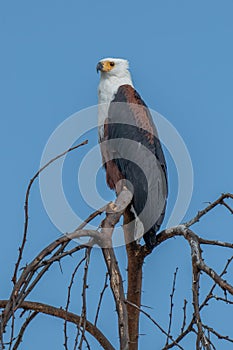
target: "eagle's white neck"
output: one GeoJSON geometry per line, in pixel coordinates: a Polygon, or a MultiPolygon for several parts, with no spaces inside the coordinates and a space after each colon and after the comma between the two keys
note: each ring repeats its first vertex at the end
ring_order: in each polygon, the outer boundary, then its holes
{"type": "Polygon", "coordinates": [[[119,76],[113,75],[108,74],[110,73],[106,73],[102,72],[98,89],[98,102],[101,103],[110,103],[113,99],[119,87],[126,84],[133,86],[132,80],[130,74],[129,70],[125,70],[123,74],[119,76]]]}
{"type": "Polygon", "coordinates": [[[120,73],[122,74],[113,75],[115,74],[110,74],[105,72],[101,72],[100,82],[98,88],[98,102],[99,106],[98,111],[98,118],[99,134],[99,138],[102,139],[103,135],[103,127],[105,119],[108,117],[108,112],[109,106],[114,97],[117,92],[119,87],[126,84],[133,86],[133,85],[130,73],[126,68],[125,70],[120,73]]]}

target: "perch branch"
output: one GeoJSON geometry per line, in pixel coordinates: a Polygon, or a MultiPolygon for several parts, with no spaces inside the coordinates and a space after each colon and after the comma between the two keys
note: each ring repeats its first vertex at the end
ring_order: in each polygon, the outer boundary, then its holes
{"type": "Polygon", "coordinates": [[[104,246],[102,249],[102,251],[107,268],[110,278],[110,284],[111,288],[114,298],[117,312],[118,316],[118,326],[120,342],[120,349],[124,350],[128,349],[129,343],[128,326],[128,321],[127,308],[125,302],[125,298],[121,273],[118,264],[112,245],[112,236],[114,228],[126,208],[130,203],[132,199],[132,193],[124,188],[117,198],[114,204],[110,206],[110,210],[106,212],[106,217],[102,223],[101,233],[104,240],[104,246]]]}

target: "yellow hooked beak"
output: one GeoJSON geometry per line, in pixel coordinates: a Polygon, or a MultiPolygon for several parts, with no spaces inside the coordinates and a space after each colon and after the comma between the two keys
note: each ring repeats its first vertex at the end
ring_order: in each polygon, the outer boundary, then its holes
{"type": "Polygon", "coordinates": [[[100,71],[103,72],[108,72],[112,70],[115,65],[116,64],[112,61],[102,61],[98,62],[98,63],[96,67],[97,73],[100,71]]]}

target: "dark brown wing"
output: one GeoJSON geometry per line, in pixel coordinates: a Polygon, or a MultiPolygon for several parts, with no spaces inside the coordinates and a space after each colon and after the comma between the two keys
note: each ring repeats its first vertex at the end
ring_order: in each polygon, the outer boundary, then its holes
{"type": "Polygon", "coordinates": [[[144,240],[150,249],[155,243],[155,235],[159,228],[163,220],[165,211],[167,195],[167,184],[166,165],[164,156],[158,134],[149,111],[147,107],[140,96],[132,86],[128,85],[122,85],[118,90],[109,108],[108,119],[105,128],[104,134],[107,141],[105,146],[106,154],[105,158],[106,164],[107,182],[111,188],[116,188],[116,182],[123,178],[128,181],[128,186],[133,192],[133,206],[136,213],[143,224],[144,228],[144,240]]]}

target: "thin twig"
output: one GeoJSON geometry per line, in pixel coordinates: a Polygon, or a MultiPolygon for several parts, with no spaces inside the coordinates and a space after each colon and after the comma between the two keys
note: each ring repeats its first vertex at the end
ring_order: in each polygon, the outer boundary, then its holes
{"type": "Polygon", "coordinates": [[[203,328],[207,329],[210,332],[215,335],[218,339],[225,340],[229,342],[233,343],[233,339],[228,336],[224,336],[219,333],[212,328],[208,326],[203,324],[203,328]]]}
{"type": "Polygon", "coordinates": [[[59,254],[60,255],[54,256],[46,260],[43,260],[41,263],[41,265],[46,265],[51,264],[56,261],[58,261],[67,256],[71,256],[78,251],[83,249],[86,248],[86,244],[82,245],[78,245],[75,247],[71,249],[59,254]]]}
{"type": "Polygon", "coordinates": [[[98,304],[95,318],[94,325],[97,325],[98,318],[100,310],[101,305],[105,290],[106,290],[108,286],[107,282],[109,275],[108,271],[106,274],[103,288],[100,294],[100,296],[98,304]]]}
{"type": "MultiPolygon", "coordinates": [[[[181,332],[179,336],[174,340],[176,341],[168,345],[167,349],[169,349],[173,347],[183,339],[188,334],[193,331],[194,331],[193,326],[195,322],[195,316],[193,315],[192,319],[186,329],[181,332]]],[[[212,298],[213,292],[215,288],[217,285],[217,283],[214,283],[209,292],[201,304],[200,304],[199,308],[200,312],[204,307],[208,305],[208,301],[212,298]]],[[[233,260],[233,255],[232,257],[228,259],[220,275],[220,277],[227,273],[227,269],[230,264],[233,260]]]]}
{"type": "Polygon", "coordinates": [[[184,329],[186,325],[186,321],[187,315],[186,317],[187,307],[187,303],[188,303],[186,299],[184,299],[183,314],[183,320],[181,328],[181,333],[185,332],[184,331],[184,329]]]}
{"type": "Polygon", "coordinates": [[[215,295],[211,295],[213,296],[211,298],[216,300],[217,301],[221,301],[226,303],[227,304],[233,305],[233,301],[229,300],[230,299],[223,298],[219,296],[215,295]]]}
{"type": "Polygon", "coordinates": [[[17,275],[19,266],[22,259],[22,257],[24,249],[26,243],[28,226],[29,216],[29,197],[31,188],[35,180],[38,178],[39,174],[55,161],[70,152],[88,143],[88,140],[83,141],[85,142],[80,143],[80,144],[70,148],[52,159],[46,163],[43,167],[39,169],[30,181],[26,191],[25,202],[24,209],[25,221],[24,226],[24,230],[22,242],[19,248],[19,254],[15,267],[14,273],[12,279],[13,283],[15,284],[17,280],[17,275]]]}
{"type": "MultiPolygon", "coordinates": [[[[85,256],[76,266],[72,274],[69,286],[68,287],[68,291],[67,300],[65,308],[66,312],[67,312],[69,307],[71,295],[72,284],[73,286],[75,276],[79,268],[83,262],[84,260],[85,262],[85,256]]],[[[64,346],[66,350],[68,350],[68,343],[67,326],[67,320],[65,320],[64,323],[64,346]]]]}
{"type": "MultiPolygon", "coordinates": [[[[64,249],[65,246],[69,243],[71,239],[79,237],[99,237],[98,232],[89,230],[79,230],[81,231],[71,233],[58,239],[53,242],[48,246],[41,251],[32,261],[32,262],[25,267],[19,279],[15,285],[13,289],[7,306],[4,311],[3,317],[3,321],[1,325],[2,332],[1,333],[2,335],[5,326],[8,320],[11,316],[13,311],[18,308],[20,304],[26,297],[35,286],[43,275],[49,268],[50,264],[44,266],[42,262],[46,256],[50,255],[53,250],[59,247],[52,257],[53,258],[60,255],[64,249]],[[42,266],[42,270],[38,273],[36,277],[30,285],[30,283],[35,273],[42,266]],[[13,308],[13,302],[14,303],[14,310],[13,308]]],[[[90,246],[95,243],[92,239],[89,244],[90,246]]],[[[80,248],[82,249],[87,246],[84,245],[80,248]]]]}
{"type": "Polygon", "coordinates": [[[215,245],[227,248],[231,248],[231,249],[233,248],[233,244],[228,242],[224,242],[216,240],[212,240],[204,239],[200,237],[199,238],[200,245],[201,244],[215,245]]]}
{"type": "Polygon", "coordinates": [[[86,218],[84,222],[79,225],[79,226],[75,231],[81,230],[82,229],[90,222],[95,218],[105,212],[111,203],[110,201],[108,204],[99,209],[92,213],[86,218]]]}
{"type": "MultiPolygon", "coordinates": [[[[213,294],[213,292],[215,288],[217,285],[216,281],[211,288],[209,292],[205,298],[200,306],[200,310],[202,310],[203,307],[207,305],[208,301],[212,298],[213,294]]],[[[221,277],[225,275],[227,273],[227,269],[232,261],[233,261],[233,255],[232,257],[228,259],[222,271],[219,276],[221,277]]]]}
{"type": "MultiPolygon", "coordinates": [[[[11,322],[11,330],[10,339],[9,346],[9,350],[11,350],[13,344],[14,336],[15,316],[14,311],[14,307],[13,305],[13,310],[11,322]]],[[[14,299],[13,302],[14,304],[14,299]]]]}
{"type": "Polygon", "coordinates": [[[86,344],[87,349],[90,350],[91,350],[90,344],[89,343],[86,337],[85,335],[84,340],[86,344]]]}
{"type": "MultiPolygon", "coordinates": [[[[158,322],[153,319],[150,314],[146,312],[142,309],[137,306],[137,305],[132,303],[127,300],[125,300],[125,304],[126,303],[132,306],[133,307],[134,307],[143,314],[155,324],[158,329],[170,339],[174,342],[176,341],[172,338],[172,336],[167,333],[158,323],[158,322]]],[[[182,347],[177,343],[175,343],[178,348],[184,350],[183,347],[182,347]]],[[[165,349],[168,347],[163,348],[165,349]]]]}
{"type": "MultiPolygon", "coordinates": [[[[80,329],[82,323],[82,333],[78,349],[82,349],[82,344],[85,337],[86,326],[87,314],[87,306],[86,295],[86,291],[88,287],[87,279],[90,260],[90,256],[92,248],[93,247],[87,247],[86,250],[85,259],[86,261],[84,269],[83,283],[82,294],[82,311],[79,328],[80,329]]],[[[77,343],[78,339],[78,337],[77,336],[77,341],[75,341],[74,350],[76,350],[77,343]]]]}
{"type": "Polygon", "coordinates": [[[165,346],[167,346],[169,342],[169,337],[171,334],[171,327],[172,323],[173,309],[174,304],[173,301],[175,291],[176,281],[176,280],[178,269],[178,267],[177,267],[174,273],[174,275],[172,287],[172,291],[170,295],[170,305],[169,320],[168,333],[167,331],[168,335],[166,341],[166,342],[165,346]]]}
{"type": "MultiPolygon", "coordinates": [[[[17,279],[17,275],[20,263],[22,259],[23,253],[25,246],[27,238],[28,225],[29,219],[29,201],[30,191],[32,186],[34,182],[38,177],[40,173],[44,170],[52,163],[63,156],[72,151],[88,143],[88,140],[87,140],[69,149],[55,157],[48,162],[41,168],[40,168],[30,181],[26,191],[24,210],[25,219],[23,237],[22,242],[19,248],[19,253],[18,258],[16,262],[14,271],[12,279],[12,281],[15,286],[17,279]]],[[[2,321],[1,330],[1,342],[3,346],[2,335],[4,331],[5,323],[5,319],[3,323],[2,321]]],[[[12,316],[12,333],[14,329],[14,314],[12,316]]],[[[14,309],[13,307],[12,309],[12,313],[14,313],[14,309]]],[[[14,298],[11,299],[14,300],[14,298]]]]}
{"type": "Polygon", "coordinates": [[[228,291],[232,296],[233,294],[233,286],[228,283],[224,280],[211,268],[202,261],[201,264],[201,270],[211,277],[222,289],[224,291],[228,291]]]}
{"type": "Polygon", "coordinates": [[[230,212],[232,215],[233,213],[233,209],[223,200],[221,204],[225,206],[230,212]]]}
{"type": "Polygon", "coordinates": [[[223,193],[217,200],[211,203],[204,209],[200,211],[198,211],[197,215],[192,219],[184,224],[187,227],[189,227],[200,220],[201,217],[205,215],[215,207],[218,205],[219,205],[223,204],[223,200],[226,198],[230,198],[233,199],[233,194],[229,193],[223,193]]]}
{"type": "Polygon", "coordinates": [[[19,346],[22,341],[23,336],[25,331],[27,328],[29,324],[38,314],[38,313],[39,312],[35,311],[31,313],[27,318],[21,327],[20,331],[18,335],[17,340],[14,345],[13,350],[17,350],[19,346]]]}

